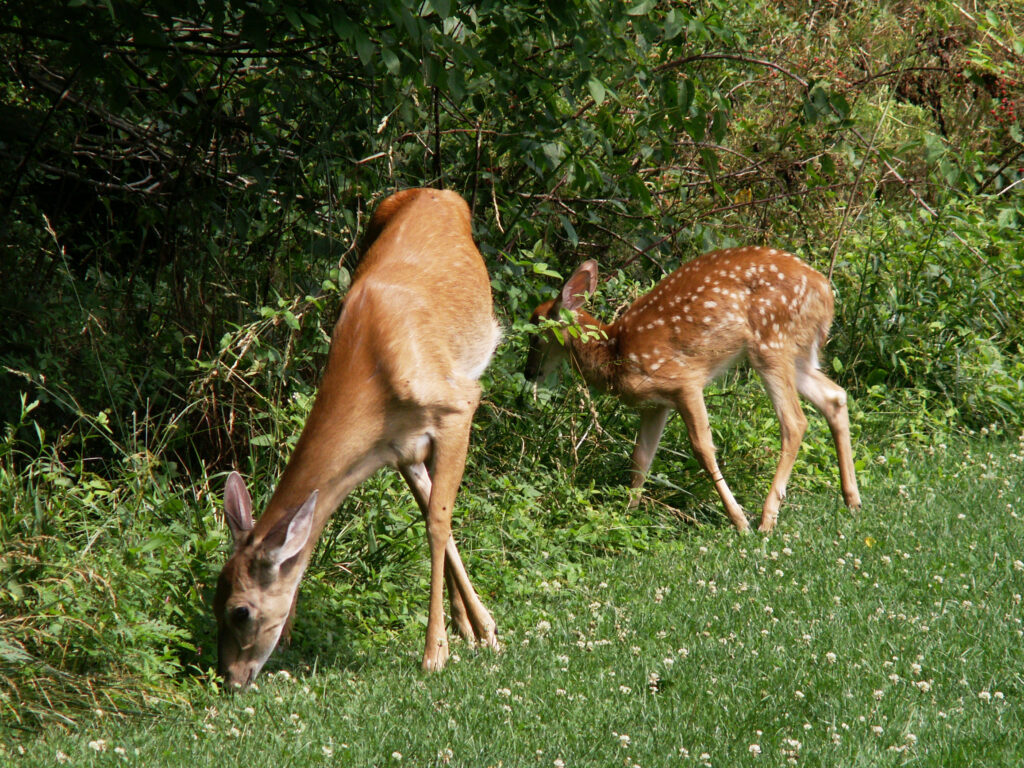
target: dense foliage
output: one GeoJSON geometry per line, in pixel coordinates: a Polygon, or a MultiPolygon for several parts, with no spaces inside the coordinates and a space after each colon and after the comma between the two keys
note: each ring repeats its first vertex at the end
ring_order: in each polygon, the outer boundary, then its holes
{"type": "MultiPolygon", "coordinates": [[[[500,531],[484,545],[512,553],[563,527],[599,549],[635,546],[674,521],[661,503],[700,508],[706,489],[695,472],[653,478],[658,503],[635,519],[595,514],[590,493],[615,494],[616,465],[594,459],[628,452],[630,419],[574,392],[527,401],[519,370],[529,308],[583,257],[597,257],[607,278],[595,303],[609,316],[685,258],[714,247],[751,242],[785,246],[830,275],[837,292],[837,316],[828,361],[865,416],[854,430],[886,430],[906,440],[940,431],[1020,424],[1024,405],[1024,251],[1018,231],[1024,212],[1024,81],[1023,12],[1012,4],[919,0],[895,3],[831,2],[481,2],[389,0],[367,3],[71,0],[60,4],[10,0],[0,25],[0,416],[5,424],[0,462],[0,706],[28,717],[19,702],[117,697],[119,679],[145,679],[158,688],[166,673],[211,660],[203,600],[223,539],[215,514],[220,472],[234,465],[269,490],[304,420],[368,210],[390,190],[413,185],[451,186],[468,199],[508,334],[491,370],[467,478],[472,517],[500,531]]],[[[417,552],[414,509],[395,479],[382,475],[356,496],[327,537],[310,584],[369,626],[401,624],[416,603],[398,584],[417,552]],[[330,583],[342,558],[345,592],[330,583]]],[[[765,471],[771,411],[732,378],[721,401],[724,459],[750,491],[765,471]]],[[[802,460],[830,479],[831,457],[812,437],[802,460]]],[[[662,459],[693,469],[684,449],[662,459]]],[[[857,453],[870,460],[872,440],[863,440],[857,453]]]]}

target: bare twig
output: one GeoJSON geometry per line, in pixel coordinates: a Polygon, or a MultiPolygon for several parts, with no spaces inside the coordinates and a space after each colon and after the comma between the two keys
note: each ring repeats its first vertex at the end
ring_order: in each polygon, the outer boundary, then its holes
{"type": "Polygon", "coordinates": [[[733,53],[704,53],[675,59],[657,66],[654,71],[659,72],[672,68],[678,68],[690,63],[711,60],[733,60],[761,66],[777,71],[789,77],[805,88],[809,86],[809,82],[800,76],[784,67],[771,61],[751,57],[746,55],[733,53]]]}

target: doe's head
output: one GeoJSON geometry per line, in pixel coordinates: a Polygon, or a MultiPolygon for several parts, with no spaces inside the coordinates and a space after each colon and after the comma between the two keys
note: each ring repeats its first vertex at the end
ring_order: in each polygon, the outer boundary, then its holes
{"type": "Polygon", "coordinates": [[[234,551],[220,573],[214,600],[214,612],[218,627],[218,671],[229,688],[244,688],[251,684],[289,626],[299,582],[306,560],[300,556],[310,538],[317,495],[315,489],[300,507],[268,520],[268,526],[257,532],[252,515],[251,498],[239,474],[232,471],[225,486],[225,516],[234,539],[234,551]]]}

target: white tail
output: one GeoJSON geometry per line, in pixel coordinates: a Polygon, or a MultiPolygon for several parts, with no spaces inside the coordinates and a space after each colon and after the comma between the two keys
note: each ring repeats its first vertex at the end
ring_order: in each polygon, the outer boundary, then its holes
{"type": "Polygon", "coordinates": [[[626,310],[613,324],[606,325],[581,310],[585,297],[597,288],[597,263],[585,261],[566,282],[559,297],[536,308],[532,321],[558,320],[564,308],[583,329],[592,328],[580,338],[563,331],[561,340],[549,334],[535,337],[527,362],[528,378],[545,377],[565,356],[592,386],[614,393],[640,410],[641,424],[632,458],[631,483],[637,498],[672,408],[681,412],[697,459],[713,481],[731,522],[741,531],[749,528],[746,516],[732,494],[717,465],[703,393],[704,386],[745,354],[762,379],[776,411],[781,431],[781,456],[762,514],[760,530],[772,531],[807,423],[797,393],[807,398],[827,419],[836,448],[845,503],[854,509],[860,506],[851,447],[845,391],[819,371],[818,354],[826,340],[833,313],[833,297],[826,278],[789,253],[759,246],[714,251],[684,264],[626,310]]]}
{"type": "Polygon", "coordinates": [[[384,464],[396,466],[408,484],[427,522],[431,561],[429,616],[423,668],[440,669],[449,657],[442,600],[446,582],[454,625],[467,640],[497,648],[494,622],[473,589],[451,535],[452,506],[463,474],[472,418],[480,398],[479,380],[499,340],[500,330],[493,318],[489,276],[472,239],[469,208],[456,193],[429,189],[410,189],[390,196],[379,205],[369,225],[362,260],[333,333],[330,352],[318,394],[298,444],[263,515],[254,523],[249,495],[236,472],[229,476],[225,492],[225,513],[236,547],[220,575],[214,607],[219,629],[219,670],[229,686],[246,686],[254,679],[280,639],[288,635],[299,583],[315,543],[332,512],[353,488],[384,464]]]}

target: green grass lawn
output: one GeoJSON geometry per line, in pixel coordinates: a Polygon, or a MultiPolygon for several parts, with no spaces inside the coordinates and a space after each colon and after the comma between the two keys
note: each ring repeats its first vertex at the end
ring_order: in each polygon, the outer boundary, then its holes
{"type": "Polygon", "coordinates": [[[233,696],[193,686],[190,705],[123,719],[100,715],[73,730],[52,730],[5,744],[0,761],[13,765],[280,766],[609,766],[856,765],[1011,766],[1024,762],[1024,444],[977,438],[966,445],[877,458],[864,489],[865,508],[854,516],[837,506],[836,493],[801,493],[796,475],[776,534],[739,536],[726,525],[681,526],[677,536],[636,554],[590,558],[572,581],[539,573],[533,594],[503,601],[500,593],[490,598],[505,649],[498,655],[454,643],[452,664],[441,675],[420,672],[422,628],[414,622],[385,647],[349,653],[344,661],[285,658],[287,670],[261,676],[258,690],[233,696]]]}

